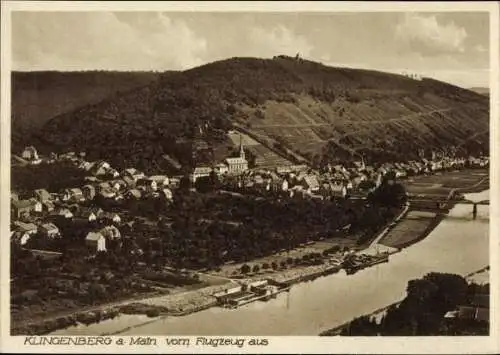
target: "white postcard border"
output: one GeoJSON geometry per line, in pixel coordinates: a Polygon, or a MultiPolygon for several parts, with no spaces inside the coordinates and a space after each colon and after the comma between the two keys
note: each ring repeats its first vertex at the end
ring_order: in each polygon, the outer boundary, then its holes
{"type": "MultiPolygon", "coordinates": [[[[82,2],[60,1],[3,1],[1,17],[2,38],[1,75],[1,114],[0,131],[1,159],[0,202],[2,207],[0,211],[1,289],[0,352],[36,353],[64,352],[73,353],[96,353],[109,352],[132,353],[138,351],[148,353],[170,352],[175,353],[298,353],[450,353],[500,353],[499,294],[500,286],[498,277],[500,264],[500,211],[499,207],[500,187],[500,170],[499,51],[499,6],[497,2],[316,2],[197,2],[193,1],[159,2],[120,2],[88,1],[82,2]],[[11,60],[10,15],[12,11],[211,11],[243,11],[288,12],[300,11],[317,12],[321,11],[350,12],[414,11],[419,12],[484,11],[490,13],[490,134],[491,154],[490,249],[491,300],[491,335],[487,337],[371,337],[304,337],[300,336],[278,337],[244,337],[248,343],[251,338],[268,339],[269,345],[262,347],[247,346],[242,347],[178,346],[173,347],[116,345],[118,338],[127,339],[131,337],[112,337],[112,345],[105,346],[26,345],[26,336],[10,337],[9,284],[9,241],[8,237],[10,202],[10,76],[11,60]]],[[[155,337],[159,344],[164,344],[167,337],[155,337]]],[[[239,337],[226,336],[234,339],[239,337]]]]}

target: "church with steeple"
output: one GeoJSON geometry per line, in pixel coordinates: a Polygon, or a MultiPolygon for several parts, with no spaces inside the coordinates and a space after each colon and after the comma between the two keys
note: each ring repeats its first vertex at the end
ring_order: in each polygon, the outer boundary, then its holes
{"type": "Polygon", "coordinates": [[[246,160],[245,153],[242,142],[242,137],[240,134],[240,152],[239,157],[228,158],[227,157],[225,161],[228,167],[228,173],[234,175],[240,174],[247,170],[248,170],[248,161],[246,160]]]}

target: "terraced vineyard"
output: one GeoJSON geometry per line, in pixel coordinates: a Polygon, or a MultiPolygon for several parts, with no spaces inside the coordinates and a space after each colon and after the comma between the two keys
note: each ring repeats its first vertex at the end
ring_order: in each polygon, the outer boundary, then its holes
{"type": "Polygon", "coordinates": [[[461,145],[470,138],[469,132],[477,132],[476,137],[484,139],[489,131],[487,118],[488,112],[487,107],[478,110],[474,105],[456,104],[444,102],[437,104],[426,98],[405,98],[399,101],[393,98],[386,98],[379,100],[371,100],[367,103],[353,104],[341,99],[335,104],[314,101],[309,98],[298,97],[295,104],[271,102],[266,102],[262,109],[265,115],[265,123],[259,123],[250,127],[259,134],[281,137],[281,141],[303,155],[319,153],[328,141],[332,141],[340,149],[354,155],[358,152],[365,153],[370,150],[381,149],[394,150],[395,146],[405,141],[414,146],[415,152],[419,147],[439,147],[437,140],[442,140],[451,145],[461,145]]]}

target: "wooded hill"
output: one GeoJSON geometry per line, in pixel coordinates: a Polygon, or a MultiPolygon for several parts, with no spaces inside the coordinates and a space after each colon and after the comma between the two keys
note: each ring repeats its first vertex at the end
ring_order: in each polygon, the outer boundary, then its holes
{"type": "Polygon", "coordinates": [[[242,130],[266,146],[287,156],[292,160],[325,161],[358,159],[362,153],[367,159],[378,160],[408,159],[415,156],[420,148],[432,149],[459,146],[463,152],[489,152],[489,105],[488,98],[474,92],[431,79],[415,80],[404,76],[374,71],[331,67],[305,60],[281,56],[272,59],[234,58],[211,63],[189,70],[161,76],[147,85],[122,93],[115,94],[105,100],[64,113],[48,121],[39,132],[15,141],[15,147],[20,149],[29,142],[43,150],[85,150],[92,156],[106,159],[118,167],[133,165],[146,171],[165,164],[163,154],[174,157],[187,167],[204,160],[219,159],[232,150],[232,144],[227,137],[227,132],[232,129],[242,130]],[[208,154],[192,154],[201,143],[209,147],[208,154]]]}
{"type": "Polygon", "coordinates": [[[17,138],[30,133],[39,129],[49,120],[54,117],[103,100],[114,94],[122,93],[138,87],[145,86],[158,78],[161,73],[147,72],[119,72],[97,71],[65,72],[49,71],[38,71],[34,72],[12,72],[11,78],[12,118],[12,134],[17,138]]]}

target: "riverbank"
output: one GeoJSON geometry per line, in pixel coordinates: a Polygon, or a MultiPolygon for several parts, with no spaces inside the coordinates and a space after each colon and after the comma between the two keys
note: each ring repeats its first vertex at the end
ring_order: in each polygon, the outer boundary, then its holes
{"type": "Polygon", "coordinates": [[[162,295],[137,297],[117,303],[96,306],[89,310],[85,310],[70,312],[64,315],[50,317],[50,318],[32,322],[19,326],[11,325],[11,335],[45,335],[63,329],[81,324],[88,326],[88,325],[112,319],[123,314],[128,315],[144,315],[151,318],[162,316],[183,316],[209,308],[216,305],[216,299],[212,295],[236,284],[229,282],[221,285],[210,286],[188,291],[162,295]]]}
{"type": "Polygon", "coordinates": [[[380,239],[379,244],[382,245],[399,250],[406,248],[426,238],[439,224],[447,215],[428,212],[414,211],[410,211],[399,223],[393,226],[389,232],[380,239]]]}
{"type": "MultiPolygon", "coordinates": [[[[382,307],[367,314],[362,315],[361,317],[366,317],[370,319],[374,319],[378,322],[380,322],[380,319],[386,314],[389,309],[393,307],[397,307],[403,300],[396,302],[386,306],[382,307]]],[[[349,326],[354,319],[352,320],[330,329],[321,332],[318,336],[340,336],[343,330],[349,327],[349,326]]],[[[473,276],[484,273],[485,271],[489,271],[489,265],[475,271],[462,276],[470,283],[475,282],[472,278],[473,276]]]]}

